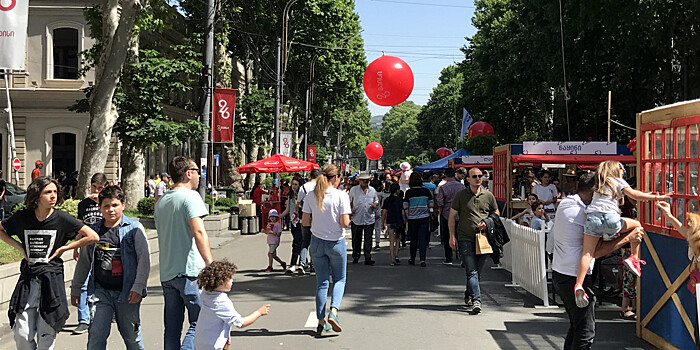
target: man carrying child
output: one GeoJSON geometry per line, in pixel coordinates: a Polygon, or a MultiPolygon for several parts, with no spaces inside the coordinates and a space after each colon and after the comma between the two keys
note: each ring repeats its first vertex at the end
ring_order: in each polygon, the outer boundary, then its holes
{"type": "Polygon", "coordinates": [[[150,254],[144,227],[136,220],[122,214],[125,206],[123,190],[116,186],[107,186],[99,194],[99,204],[103,219],[90,226],[99,234],[99,241],[81,249],[71,288],[71,303],[76,307],[80,300],[81,288],[88,277],[88,292],[92,323],[89,329],[87,349],[105,349],[110,332],[112,317],[116,319],[117,326],[127,349],[143,349],[140,319],[140,304],[142,297],[146,296],[146,287],[150,269],[150,254]]]}

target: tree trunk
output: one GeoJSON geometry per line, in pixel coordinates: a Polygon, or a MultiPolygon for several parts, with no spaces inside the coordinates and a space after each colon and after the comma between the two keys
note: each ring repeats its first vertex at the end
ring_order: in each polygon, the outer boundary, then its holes
{"type": "Polygon", "coordinates": [[[121,159],[123,172],[122,173],[122,188],[124,192],[126,201],[126,208],[131,209],[136,208],[139,200],[144,198],[145,178],[145,163],[144,150],[136,147],[124,145],[122,148],[121,159]]]}
{"type": "Polygon", "coordinates": [[[90,192],[90,179],[93,173],[104,172],[111,139],[112,130],[118,116],[117,112],[112,100],[119,81],[119,77],[131,44],[130,40],[135,26],[135,19],[142,7],[141,2],[137,0],[123,0],[120,8],[118,0],[107,0],[103,14],[103,41],[104,49],[99,58],[96,69],[95,85],[90,98],[90,120],[87,132],[78,182],[78,198],[85,198],[90,192]]]}

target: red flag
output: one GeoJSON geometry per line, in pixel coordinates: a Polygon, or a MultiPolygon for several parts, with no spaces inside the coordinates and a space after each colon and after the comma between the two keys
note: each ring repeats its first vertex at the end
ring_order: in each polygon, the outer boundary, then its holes
{"type": "Polygon", "coordinates": [[[316,163],[316,158],[317,160],[316,153],[316,145],[308,145],[307,148],[307,161],[314,163],[316,163]]]}
{"type": "Polygon", "coordinates": [[[214,93],[213,108],[212,136],[212,141],[228,142],[232,142],[233,138],[234,115],[236,99],[236,89],[232,89],[216,88],[214,93]]]}

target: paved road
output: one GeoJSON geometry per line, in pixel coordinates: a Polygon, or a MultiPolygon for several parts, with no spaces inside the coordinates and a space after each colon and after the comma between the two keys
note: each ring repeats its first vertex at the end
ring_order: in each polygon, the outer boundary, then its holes
{"type": "MultiPolygon", "coordinates": [[[[247,328],[233,330],[233,348],[260,349],[457,349],[466,347],[477,349],[561,349],[568,324],[563,308],[535,309],[538,300],[522,290],[503,287],[510,277],[506,271],[486,268],[482,277],[483,311],[481,315],[469,315],[463,307],[464,271],[458,266],[441,265],[440,247],[428,251],[428,268],[406,265],[408,251],[402,249],[403,265],[390,267],[387,247],[382,242],[382,251],[375,253],[376,266],[348,265],[348,282],[340,313],[344,331],[318,339],[314,338],[315,320],[307,322],[314,311],[315,278],[311,276],[290,276],[278,271],[265,273],[267,248],[264,235],[237,236],[214,251],[215,259],[228,258],[239,266],[230,296],[239,312],[246,315],[265,303],[272,303],[271,313],[247,328]]],[[[650,345],[634,336],[634,322],[618,319],[616,306],[599,307],[595,349],[654,349],[650,345]]],[[[149,296],[143,300],[141,311],[146,349],[162,349],[163,322],[163,300],[156,267],[149,281],[149,296]]],[[[87,334],[75,336],[63,331],[58,337],[55,349],[82,349],[87,340],[87,334]]],[[[107,348],[120,350],[124,347],[115,324],[107,348]]],[[[284,234],[279,251],[284,260],[290,256],[291,235],[284,234]]],[[[13,348],[10,337],[5,337],[0,349],[13,348]]],[[[72,307],[71,323],[75,324],[75,313],[72,307]]]]}

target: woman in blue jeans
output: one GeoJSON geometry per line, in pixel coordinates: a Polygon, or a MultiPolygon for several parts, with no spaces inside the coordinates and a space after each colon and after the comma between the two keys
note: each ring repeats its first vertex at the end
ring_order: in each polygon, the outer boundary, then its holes
{"type": "Polygon", "coordinates": [[[350,223],[351,208],[348,193],[336,189],[340,183],[340,173],[337,166],[330,164],[323,169],[323,174],[317,178],[317,184],[314,190],[305,197],[303,209],[302,225],[311,227],[312,236],[309,251],[315,268],[317,281],[316,298],[316,312],[318,321],[317,332],[318,337],[332,329],[336,332],[342,331],[338,316],[338,312],[344,292],[346,281],[347,250],[344,235],[344,230],[350,223]],[[325,313],[331,270],[333,277],[333,284],[330,311],[327,322],[325,318],[325,313]]]}
{"type": "Polygon", "coordinates": [[[419,173],[413,172],[409,178],[409,187],[404,196],[403,205],[408,221],[408,234],[411,239],[410,248],[410,256],[409,265],[415,265],[416,250],[420,248],[420,261],[421,267],[427,267],[426,262],[427,248],[430,237],[429,226],[430,217],[433,206],[433,196],[432,192],[423,186],[422,178],[419,173]]]}

